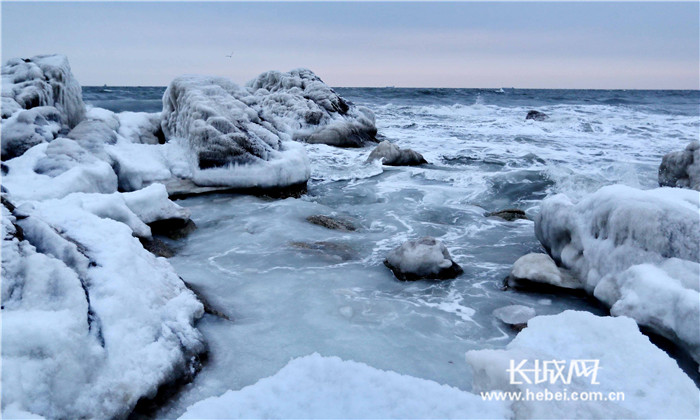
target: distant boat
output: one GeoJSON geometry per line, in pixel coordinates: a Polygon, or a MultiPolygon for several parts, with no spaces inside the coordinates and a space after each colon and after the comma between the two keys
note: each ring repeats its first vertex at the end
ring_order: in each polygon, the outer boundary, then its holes
{"type": "Polygon", "coordinates": [[[504,89],[502,88],[500,88],[494,91],[496,93],[505,93],[504,89]]]}

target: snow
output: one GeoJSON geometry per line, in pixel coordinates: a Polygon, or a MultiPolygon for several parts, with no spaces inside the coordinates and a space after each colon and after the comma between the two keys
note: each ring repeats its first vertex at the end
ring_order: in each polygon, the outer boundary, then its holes
{"type": "Polygon", "coordinates": [[[535,316],[536,312],[533,308],[522,305],[511,305],[499,308],[493,311],[494,316],[503,322],[510,325],[519,325],[527,323],[527,321],[535,316]]]}
{"type": "Polygon", "coordinates": [[[121,196],[130,210],[134,212],[144,223],[151,223],[158,220],[171,219],[189,219],[191,211],[176,204],[168,199],[168,194],[164,185],[156,183],[137,191],[121,194],[121,196]]]}
{"type": "Polygon", "coordinates": [[[412,166],[427,163],[421,154],[410,149],[401,149],[396,145],[385,140],[380,143],[370,154],[367,159],[367,163],[376,160],[381,160],[384,165],[401,166],[412,166]]]}
{"type": "MultiPolygon", "coordinates": [[[[2,372],[4,417],[23,411],[51,418],[106,418],[126,416],[142,396],[152,396],[160,384],[167,383],[182,375],[191,375],[196,365],[196,355],[204,350],[202,337],[192,324],[203,314],[202,305],[188,289],[165,259],[157,258],[145,250],[133,235],[147,226],[128,208],[120,194],[73,194],[62,199],[25,203],[14,210],[27,217],[18,220],[3,206],[2,286],[3,321],[2,372]],[[19,236],[13,222],[21,226],[24,237],[19,236]]],[[[137,208],[142,208],[138,195],[127,199],[137,208]]],[[[155,187],[146,193],[162,195],[162,188],[155,187]]]]}
{"type": "Polygon", "coordinates": [[[676,341],[687,348],[696,360],[700,360],[700,294],[700,198],[700,193],[690,189],[662,188],[643,191],[619,185],[603,188],[574,204],[565,195],[557,195],[544,200],[535,224],[537,237],[552,256],[581,280],[585,289],[611,307],[612,314],[629,316],[656,332],[676,341]]]}
{"type": "Polygon", "coordinates": [[[522,286],[522,280],[537,283],[546,284],[562,288],[571,289],[580,289],[583,287],[579,281],[564,270],[558,267],[549,255],[538,253],[530,253],[521,257],[514,263],[508,278],[508,285],[517,287],[522,286]]]}
{"type": "Polygon", "coordinates": [[[467,361],[475,371],[475,391],[504,390],[536,393],[545,391],[568,393],[592,391],[608,396],[610,392],[624,392],[624,399],[615,401],[535,401],[517,401],[512,404],[514,418],[697,418],[699,407],[700,393],[693,382],[667,354],[652,344],[647,337],[641,334],[633,320],[626,317],[599,317],[587,312],[566,311],[557,315],[536,317],[528,321],[528,326],[503,350],[476,350],[467,352],[467,361]],[[569,385],[560,380],[535,383],[533,373],[529,373],[532,383],[528,384],[516,372],[515,379],[523,384],[512,384],[509,369],[512,361],[516,367],[522,360],[527,360],[525,368],[532,369],[536,360],[543,366],[543,362],[555,360],[570,364],[576,360],[599,360],[599,366],[595,380],[599,384],[592,384],[592,377],[574,375],[569,385]]]}
{"type": "Polygon", "coordinates": [[[509,418],[511,414],[505,402],[483,401],[479,396],[431,381],[374,368],[365,364],[352,361],[345,361],[337,357],[324,357],[315,353],[304,357],[293,359],[277,373],[254,384],[237,391],[231,390],[218,397],[211,397],[191,405],[181,419],[228,418],[509,418]]]}
{"type": "Polygon", "coordinates": [[[400,246],[391,251],[387,256],[385,261],[385,265],[390,268],[399,279],[406,280],[413,280],[423,278],[436,278],[440,279],[457,277],[462,272],[461,268],[452,259],[446,247],[442,242],[431,237],[424,237],[417,240],[405,242],[400,246]]]}
{"type": "Polygon", "coordinates": [[[700,191],[700,141],[691,141],[684,150],[672,152],[665,155],[659,167],[658,178],[660,186],[681,187],[694,189],[700,191]]]}

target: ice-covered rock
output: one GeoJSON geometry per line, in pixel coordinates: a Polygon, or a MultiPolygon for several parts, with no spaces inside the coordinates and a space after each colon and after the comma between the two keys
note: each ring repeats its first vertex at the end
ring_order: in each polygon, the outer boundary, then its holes
{"type": "Polygon", "coordinates": [[[254,107],[260,111],[260,117],[269,122],[279,131],[289,134],[292,138],[310,143],[321,143],[343,147],[362,147],[368,142],[374,142],[377,131],[373,113],[367,108],[357,107],[343,99],[309,69],[296,69],[286,73],[271,71],[262,74],[247,84],[248,89],[253,93],[255,103],[254,107]]]}
{"type": "Polygon", "coordinates": [[[506,401],[485,401],[479,396],[428,380],[377,369],[362,363],[341,360],[337,357],[322,357],[318,353],[292,360],[276,374],[238,391],[229,391],[218,397],[211,397],[193,404],[181,418],[187,419],[282,418],[461,418],[508,418],[512,416],[506,401]]]}
{"type": "Polygon", "coordinates": [[[8,60],[2,68],[2,87],[3,109],[6,103],[13,101],[21,108],[28,109],[44,106],[55,107],[63,118],[61,122],[71,128],[77,125],[85,116],[85,106],[82,99],[81,87],[73,75],[67,58],[62,55],[40,55],[27,59],[16,58],[8,60]]]}
{"type": "Polygon", "coordinates": [[[390,252],[385,259],[384,264],[391,269],[395,276],[401,280],[434,279],[448,279],[456,277],[463,272],[460,266],[452,260],[448,250],[442,242],[432,237],[424,237],[420,239],[412,241],[407,241],[400,246],[390,252]]]}
{"type": "Polygon", "coordinates": [[[21,155],[34,146],[43,142],[48,142],[56,138],[61,128],[62,117],[56,108],[48,106],[41,106],[26,110],[19,110],[7,119],[2,121],[2,160],[8,160],[21,155]]]}
{"type": "Polygon", "coordinates": [[[493,311],[493,315],[501,321],[506,324],[517,327],[523,326],[532,318],[536,316],[536,311],[530,307],[522,305],[511,305],[499,308],[493,311]]]}
{"type": "Polygon", "coordinates": [[[582,281],[584,289],[609,306],[613,315],[627,315],[656,332],[678,342],[692,354],[696,361],[700,361],[700,284],[700,193],[690,189],[662,188],[644,191],[628,187],[617,185],[603,188],[574,204],[565,195],[556,195],[543,201],[535,226],[537,236],[550,255],[582,281]]]}
{"type": "Polygon", "coordinates": [[[367,159],[367,162],[371,162],[375,160],[381,160],[382,164],[393,166],[414,166],[423,164],[427,162],[421,154],[411,149],[400,149],[397,145],[385,140],[380,143],[370,154],[367,159]]]}
{"type": "Polygon", "coordinates": [[[506,281],[509,287],[518,287],[522,288],[535,287],[542,285],[552,286],[565,289],[582,289],[583,287],[580,281],[571,275],[568,271],[557,266],[550,256],[546,254],[536,253],[531,253],[523,256],[516,260],[506,281]]]}
{"type": "Polygon", "coordinates": [[[189,148],[192,179],[198,186],[263,187],[284,187],[306,182],[310,174],[308,159],[304,149],[294,144],[268,121],[260,117],[260,111],[248,105],[245,101],[256,102],[250,93],[245,89],[224,78],[203,76],[181,76],[172,81],[163,96],[162,128],[166,139],[180,138],[185,139],[189,148]]]}
{"type": "Polygon", "coordinates": [[[689,188],[700,191],[700,141],[693,141],[683,150],[669,153],[664,156],[659,167],[658,178],[660,186],[689,188]]]}
{"type": "Polygon", "coordinates": [[[626,317],[599,317],[586,312],[567,311],[553,316],[540,316],[530,319],[527,327],[503,350],[470,350],[466,357],[474,372],[474,390],[481,392],[495,390],[520,393],[521,399],[512,403],[514,418],[696,418],[699,412],[700,392],[692,381],[666,353],[655,346],[640,332],[634,321],[626,317]],[[544,374],[545,367],[551,373],[558,371],[552,361],[557,361],[562,368],[562,377],[544,374]],[[567,377],[572,369],[584,367],[581,362],[587,363],[587,374],[572,372],[570,384],[567,377]],[[537,383],[533,369],[537,361],[540,369],[538,378],[546,379],[537,383]],[[546,401],[546,389],[552,396],[546,401]],[[537,393],[542,393],[542,398],[537,400],[537,393]],[[526,398],[528,391],[533,397],[526,398]]]}
{"type": "Polygon", "coordinates": [[[2,357],[3,409],[5,416],[15,412],[29,412],[49,418],[106,418],[125,417],[141,397],[152,397],[159,386],[193,374],[198,366],[198,354],[205,350],[201,335],[192,325],[202,314],[202,306],[167,262],[148,253],[133,235],[145,226],[117,195],[75,194],[62,199],[28,203],[14,209],[21,219],[3,205],[2,284],[2,308],[3,332],[2,357]]]}

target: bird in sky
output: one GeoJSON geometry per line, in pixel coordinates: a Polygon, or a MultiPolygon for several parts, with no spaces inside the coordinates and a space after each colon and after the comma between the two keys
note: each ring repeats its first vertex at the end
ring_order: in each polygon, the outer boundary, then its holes
{"type": "Polygon", "coordinates": [[[233,52],[231,52],[231,54],[225,56],[225,57],[230,58],[232,58],[233,54],[233,52]]]}

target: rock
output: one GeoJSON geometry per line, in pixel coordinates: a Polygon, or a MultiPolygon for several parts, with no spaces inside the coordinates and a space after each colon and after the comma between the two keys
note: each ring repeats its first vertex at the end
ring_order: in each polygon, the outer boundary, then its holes
{"type": "Polygon", "coordinates": [[[700,141],[693,141],[682,151],[677,151],[666,154],[663,158],[658,170],[658,179],[660,187],[675,187],[688,188],[700,191],[700,141]]]}
{"type": "Polygon", "coordinates": [[[184,238],[192,232],[197,229],[196,224],[189,218],[184,219],[182,218],[170,218],[168,219],[163,219],[152,222],[148,224],[153,234],[158,235],[162,235],[174,240],[184,238]]]}
{"type": "Polygon", "coordinates": [[[526,326],[528,320],[536,316],[536,312],[533,308],[522,305],[511,305],[499,308],[493,311],[494,316],[504,323],[509,325],[518,330],[520,330],[526,326]]]}
{"type": "Polygon", "coordinates": [[[534,110],[530,110],[527,114],[526,116],[526,120],[530,120],[541,121],[547,120],[549,117],[548,115],[542,112],[534,110]]]}
{"type": "Polygon", "coordinates": [[[414,241],[408,241],[390,252],[384,262],[387,267],[390,268],[396,277],[401,280],[436,279],[448,279],[455,278],[463,272],[462,268],[455,262],[452,259],[447,249],[443,243],[436,239],[431,237],[424,237],[414,241]]]}
{"type": "Polygon", "coordinates": [[[291,247],[302,250],[334,260],[345,261],[353,260],[358,258],[358,254],[356,250],[349,246],[344,244],[326,241],[319,241],[317,242],[289,242],[291,247]]]}
{"type": "Polygon", "coordinates": [[[375,160],[381,160],[384,165],[397,166],[414,166],[423,164],[427,162],[420,153],[416,152],[411,149],[401,149],[396,145],[385,140],[380,143],[370,154],[366,162],[371,162],[375,160]]]}
{"type": "Polygon", "coordinates": [[[271,71],[262,74],[247,84],[256,102],[254,107],[259,110],[260,118],[268,122],[279,131],[289,134],[293,139],[312,143],[321,143],[341,147],[361,147],[370,142],[376,142],[377,130],[373,113],[367,108],[355,106],[341,97],[309,69],[296,69],[286,73],[271,71]]]}
{"type": "Polygon", "coordinates": [[[154,238],[139,238],[141,243],[146,250],[157,256],[166,258],[170,258],[175,255],[175,251],[163,241],[157,238],[153,237],[154,238]]]}
{"type": "Polygon", "coordinates": [[[486,217],[499,217],[507,221],[513,221],[521,219],[528,220],[526,213],[522,210],[516,209],[505,209],[500,211],[490,212],[485,214],[486,217]]]}
{"type": "Polygon", "coordinates": [[[538,253],[531,253],[521,257],[515,262],[507,279],[507,286],[516,288],[535,289],[542,285],[566,289],[582,289],[583,285],[566,270],[559,268],[549,255],[538,253]]]}
{"type": "Polygon", "coordinates": [[[350,221],[334,217],[322,215],[313,215],[306,218],[307,221],[313,224],[321,226],[330,229],[335,230],[346,231],[354,231],[358,228],[350,221]]]}

